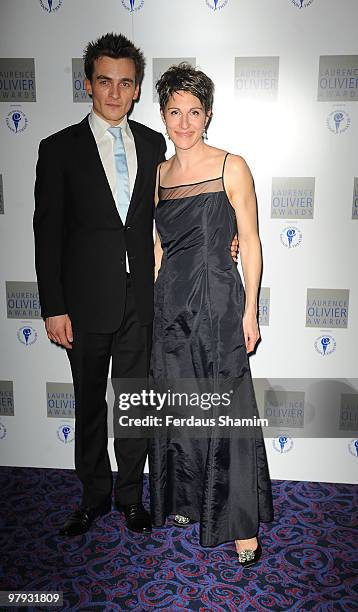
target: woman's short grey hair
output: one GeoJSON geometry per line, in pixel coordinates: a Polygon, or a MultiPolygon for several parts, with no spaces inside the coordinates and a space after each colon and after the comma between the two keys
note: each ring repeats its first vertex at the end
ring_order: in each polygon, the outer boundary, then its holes
{"type": "Polygon", "coordinates": [[[190,93],[199,99],[207,115],[212,109],[213,103],[214,85],[213,81],[203,72],[195,68],[186,62],[179,63],[181,64],[171,66],[161,77],[156,84],[156,88],[159,98],[160,108],[163,112],[170,98],[174,93],[181,91],[185,91],[190,93]]]}

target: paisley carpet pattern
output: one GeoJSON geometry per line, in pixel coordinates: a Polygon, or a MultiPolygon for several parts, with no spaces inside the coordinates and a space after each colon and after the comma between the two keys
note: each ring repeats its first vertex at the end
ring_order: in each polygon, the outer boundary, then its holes
{"type": "MultiPolygon", "coordinates": [[[[165,528],[155,529],[149,538],[126,530],[122,514],[114,511],[98,520],[88,534],[68,540],[57,535],[57,530],[80,497],[80,487],[74,472],[66,470],[2,467],[0,471],[1,500],[1,530],[0,543],[1,557],[0,590],[54,590],[64,592],[63,610],[107,612],[157,612],[213,612],[306,610],[323,611],[352,611],[358,609],[358,489],[357,485],[285,481],[273,481],[275,519],[274,523],[262,525],[259,536],[264,551],[261,563],[244,571],[238,564],[233,543],[227,543],[215,548],[200,548],[197,524],[184,529],[174,527],[170,518],[165,528]]],[[[145,504],[148,504],[148,487],[145,479],[145,504]]]]}

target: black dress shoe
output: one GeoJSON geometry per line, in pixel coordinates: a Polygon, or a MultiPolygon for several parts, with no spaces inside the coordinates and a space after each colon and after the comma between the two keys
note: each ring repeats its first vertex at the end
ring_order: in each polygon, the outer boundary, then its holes
{"type": "Polygon", "coordinates": [[[262,553],[262,549],[259,541],[255,550],[246,549],[237,553],[239,562],[244,569],[250,567],[258,562],[260,558],[262,553]]]}
{"type": "Polygon", "coordinates": [[[96,507],[82,506],[71,514],[62,528],[60,529],[59,534],[63,536],[74,536],[82,534],[88,531],[91,525],[95,519],[108,513],[111,509],[111,502],[108,501],[96,507]]]}
{"type": "Polygon", "coordinates": [[[150,514],[146,511],[141,502],[133,504],[124,505],[116,502],[115,505],[118,510],[124,513],[127,527],[128,529],[137,533],[149,534],[152,530],[152,526],[150,514]]]}

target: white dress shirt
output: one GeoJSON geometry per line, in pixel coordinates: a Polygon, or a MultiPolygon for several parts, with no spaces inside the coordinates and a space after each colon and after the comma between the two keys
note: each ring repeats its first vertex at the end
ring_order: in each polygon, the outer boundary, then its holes
{"type": "MultiPolygon", "coordinates": [[[[112,135],[108,132],[108,127],[121,127],[124,147],[126,155],[128,171],[130,198],[132,195],[137,172],[137,158],[134,138],[129,126],[126,115],[119,124],[113,126],[95,113],[92,108],[89,118],[89,124],[95,139],[100,157],[114,200],[113,205],[116,206],[117,196],[117,178],[114,155],[114,144],[115,140],[112,135]]],[[[127,272],[129,272],[128,258],[126,252],[126,264],[127,272]]],[[[126,219],[122,219],[123,225],[126,219]]]]}
{"type": "Polygon", "coordinates": [[[99,153],[115,202],[117,201],[117,179],[114,156],[114,137],[108,132],[108,128],[113,127],[121,127],[122,130],[123,142],[127,160],[130,196],[132,196],[133,189],[137,171],[137,159],[134,138],[129,126],[126,115],[119,124],[113,126],[95,113],[92,108],[89,118],[89,123],[96,142],[99,153]]]}

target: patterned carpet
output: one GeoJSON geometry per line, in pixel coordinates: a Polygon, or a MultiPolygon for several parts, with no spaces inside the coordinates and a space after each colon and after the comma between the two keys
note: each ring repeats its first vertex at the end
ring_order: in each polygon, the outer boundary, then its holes
{"type": "MultiPolygon", "coordinates": [[[[358,611],[358,487],[353,485],[284,481],[273,481],[275,509],[275,522],[261,527],[260,538],[264,551],[261,564],[244,571],[237,563],[233,542],[212,549],[200,548],[198,541],[197,524],[185,529],[174,528],[169,520],[166,528],[154,530],[150,538],[126,531],[122,515],[115,511],[100,519],[89,533],[73,539],[65,539],[56,535],[68,512],[74,508],[81,492],[75,473],[65,470],[18,468],[0,468],[1,504],[1,557],[0,590],[55,590],[64,592],[63,610],[107,612],[144,611],[192,612],[223,612],[281,610],[358,611]]],[[[145,483],[145,502],[149,492],[145,483]]]]}

